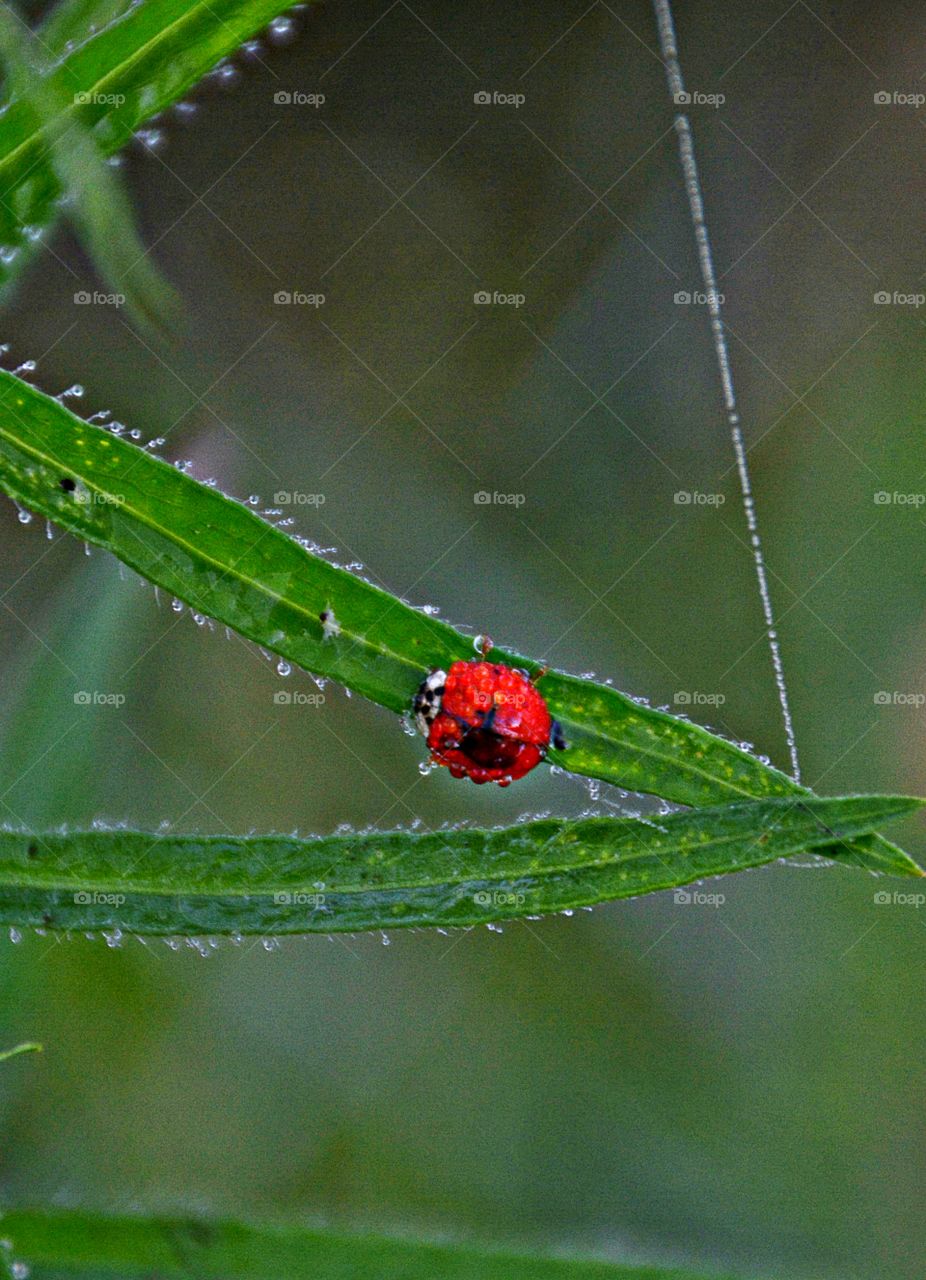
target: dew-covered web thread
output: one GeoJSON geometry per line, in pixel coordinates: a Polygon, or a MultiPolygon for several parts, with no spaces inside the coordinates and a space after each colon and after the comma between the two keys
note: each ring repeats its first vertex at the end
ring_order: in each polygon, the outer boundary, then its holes
{"type": "MultiPolygon", "coordinates": [[[[755,502],[730,363],[704,206],[703,190],[696,161],[691,124],[685,111],[680,109],[674,118],[679,150],[711,325],[712,336],[722,387],[725,409],[733,446],[774,674],[783,720],[792,774],[795,781],[800,782],[801,776],[793,720],[758,523],[755,502]]],[[[670,0],[653,0],[661,51],[673,104],[684,104],[686,97],[670,0]]]]}

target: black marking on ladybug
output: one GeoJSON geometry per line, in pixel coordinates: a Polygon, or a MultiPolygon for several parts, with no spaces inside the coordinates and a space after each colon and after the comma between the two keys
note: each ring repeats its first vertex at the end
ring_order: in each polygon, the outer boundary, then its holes
{"type": "Polygon", "coordinates": [[[447,679],[447,672],[435,668],[423,681],[414,699],[413,708],[417,727],[422,735],[427,737],[431,725],[439,713],[447,679]]]}

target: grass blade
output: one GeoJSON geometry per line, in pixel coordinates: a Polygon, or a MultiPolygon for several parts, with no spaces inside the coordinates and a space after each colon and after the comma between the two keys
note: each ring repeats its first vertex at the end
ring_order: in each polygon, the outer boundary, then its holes
{"type": "Polygon", "coordinates": [[[460,829],[423,833],[400,831],[299,839],[279,836],[240,837],[161,835],[121,830],[44,834],[0,832],[0,924],[81,930],[112,928],[143,935],[325,933],[414,926],[465,926],[561,911],[683,885],[851,840],[921,807],[923,801],[903,797],[850,797],[835,799],[776,799],[675,814],[655,822],[604,817],[538,820],[507,829],[460,829]]]}
{"type": "Polygon", "coordinates": [[[26,1042],[20,1044],[9,1050],[0,1052],[0,1063],[7,1061],[15,1057],[23,1054],[43,1051],[43,1046],[36,1042],[26,1042]]]}
{"type": "MultiPolygon", "coordinates": [[[[16,1209],[2,1215],[3,1234],[11,1239],[14,1260],[32,1268],[33,1280],[42,1280],[46,1275],[82,1277],[118,1276],[124,1280],[185,1280],[194,1275],[200,1280],[436,1280],[611,1280],[708,1280],[687,1271],[495,1252],[411,1240],[316,1231],[299,1227],[267,1226],[203,1219],[112,1217],[87,1212],[16,1209]]],[[[712,1280],[731,1280],[715,1275],[712,1280]]]]}
{"type": "MultiPolygon", "coordinates": [[[[125,441],[76,417],[65,405],[0,370],[0,490],[90,542],[102,546],[144,576],[194,607],[309,671],[333,679],[396,712],[406,712],[426,670],[473,656],[473,639],[311,553],[249,509],[125,441]],[[337,634],[321,616],[334,612],[337,634]]],[[[543,679],[543,692],[566,733],[568,750],[551,753],[551,759],[574,772],[697,807],[753,798],[808,794],[788,777],[729,742],[693,724],[645,707],[613,688],[552,671],[543,679]]],[[[878,838],[831,855],[876,870],[919,875],[919,867],[902,852],[878,838]]],[[[499,648],[493,657],[535,671],[539,664],[499,648]]]]}
{"type": "MultiPolygon", "coordinates": [[[[211,69],[287,7],[278,0],[149,0],[124,9],[107,25],[55,63],[44,82],[44,91],[55,98],[54,118],[37,120],[27,101],[15,99],[0,116],[0,248],[0,287],[9,281],[35,246],[24,230],[46,228],[56,215],[55,202],[62,193],[62,179],[50,161],[46,130],[68,137],[75,121],[92,130],[95,143],[107,156],[119,150],[145,121],[177,101],[211,69]]],[[[62,32],[74,32],[68,17],[52,15],[49,43],[57,51],[62,32]]],[[[96,252],[107,246],[96,241],[96,252]]],[[[68,172],[67,181],[72,182],[76,174],[68,172]]]]}
{"type": "Polygon", "coordinates": [[[94,134],[71,111],[75,98],[65,96],[63,85],[50,74],[46,48],[8,4],[0,7],[0,53],[15,99],[31,116],[42,135],[52,173],[70,202],[75,222],[87,251],[103,276],[117,290],[123,290],[134,318],[150,331],[165,330],[171,316],[176,320],[177,301],[154,267],[136,233],[131,206],[115,170],[108,165],[94,134]]]}

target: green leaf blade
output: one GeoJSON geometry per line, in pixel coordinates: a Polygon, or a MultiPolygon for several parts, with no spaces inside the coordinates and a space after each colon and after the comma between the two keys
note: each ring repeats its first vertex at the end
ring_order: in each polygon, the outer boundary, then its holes
{"type": "Polygon", "coordinates": [[[393,831],[301,839],[277,836],[240,837],[159,835],[121,830],[45,834],[0,832],[0,923],[68,930],[114,928],[143,935],[328,933],[416,926],[467,926],[557,912],[676,887],[850,841],[919,808],[923,802],[912,798],[875,796],[832,799],[774,799],[680,813],[653,821],[604,817],[538,820],[507,829],[460,829],[432,832],[393,831]]]}
{"type": "MultiPolygon", "coordinates": [[[[255,1225],[222,1220],[113,1216],[70,1210],[13,1209],[2,1216],[3,1234],[11,1239],[14,1258],[33,1268],[34,1280],[50,1275],[98,1278],[102,1273],[126,1280],[187,1280],[194,1275],[200,1280],[436,1280],[616,1280],[709,1280],[704,1274],[678,1270],[496,1252],[413,1240],[317,1231],[295,1226],[255,1225]]],[[[711,1280],[732,1280],[715,1274],[711,1280]]]]}
{"type": "Polygon", "coordinates": [[[25,1054],[43,1052],[43,1045],[36,1042],[24,1042],[8,1050],[0,1052],[0,1063],[4,1062],[25,1054]]]}
{"type": "MultiPolygon", "coordinates": [[[[63,138],[77,121],[90,130],[104,155],[114,155],[146,121],[182,98],[207,72],[286,8],[277,0],[147,0],[144,4],[125,6],[114,2],[99,11],[112,20],[55,63],[43,87],[58,103],[53,121],[40,124],[26,101],[14,100],[0,116],[0,188],[5,194],[0,206],[0,245],[16,253],[15,259],[0,262],[0,287],[12,278],[35,249],[25,229],[45,228],[57,217],[56,202],[62,193],[61,175],[56,173],[46,136],[47,128],[63,138]]],[[[62,39],[73,39],[77,20],[64,12],[51,16],[47,47],[54,52],[63,52],[62,39]]],[[[139,274],[138,288],[147,283],[143,261],[131,274],[139,274]]]]}
{"type": "MultiPolygon", "coordinates": [[[[314,554],[249,509],[122,439],[77,418],[67,407],[6,372],[0,370],[0,489],[73,533],[108,550],[133,569],[183,601],[306,670],[337,681],[399,714],[409,711],[415,691],[427,670],[473,656],[473,639],[314,554]]],[[[703,728],[642,705],[613,688],[550,671],[540,687],[565,732],[569,749],[551,753],[551,761],[577,773],[695,807],[745,799],[808,794],[784,774],[703,728]]],[[[919,875],[919,867],[901,851],[877,838],[831,855],[879,871],[919,875]]],[[[537,672],[540,664],[499,648],[492,657],[537,672]]]]}
{"type": "Polygon", "coordinates": [[[43,147],[44,166],[73,207],[74,219],[87,250],[108,283],[114,290],[124,290],[130,313],[148,329],[165,331],[169,321],[177,318],[177,299],[157,272],[136,234],[131,206],[117,174],[108,163],[97,139],[75,110],[75,94],[66,92],[65,84],[49,71],[49,47],[34,34],[11,7],[0,8],[0,55],[9,85],[14,95],[13,106],[26,114],[43,147]]]}

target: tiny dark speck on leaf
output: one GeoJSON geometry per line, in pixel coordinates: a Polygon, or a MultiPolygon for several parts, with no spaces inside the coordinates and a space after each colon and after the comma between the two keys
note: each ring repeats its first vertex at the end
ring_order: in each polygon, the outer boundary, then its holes
{"type": "Polygon", "coordinates": [[[66,492],[74,492],[76,488],[76,483],[71,477],[65,477],[61,479],[60,484],[61,489],[66,492]]]}
{"type": "Polygon", "coordinates": [[[200,1247],[208,1247],[212,1242],[215,1234],[211,1225],[206,1222],[195,1220],[189,1220],[175,1224],[178,1232],[183,1235],[200,1247]]]}
{"type": "Polygon", "coordinates": [[[27,851],[27,856],[30,858],[36,858],[38,855],[38,847],[35,842],[31,842],[28,846],[27,851]]]}

